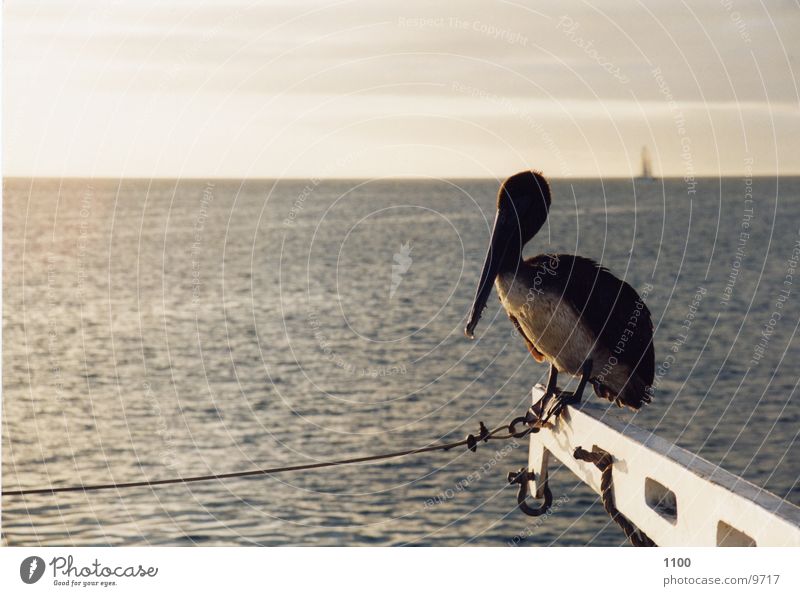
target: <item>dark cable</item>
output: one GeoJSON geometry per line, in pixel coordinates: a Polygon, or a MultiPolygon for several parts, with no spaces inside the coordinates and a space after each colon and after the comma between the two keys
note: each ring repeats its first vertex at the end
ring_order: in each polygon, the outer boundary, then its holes
{"type": "Polygon", "coordinates": [[[25,489],[10,491],[2,491],[2,497],[64,493],[69,492],[82,492],[178,484],[264,475],[324,468],[395,458],[416,454],[437,451],[444,451],[465,445],[474,452],[478,441],[482,440],[486,442],[490,439],[504,440],[518,437],[514,434],[497,435],[500,431],[509,428],[503,425],[489,432],[482,422],[479,436],[469,435],[464,440],[440,445],[436,445],[408,450],[337,460],[290,466],[252,470],[247,471],[184,477],[156,480],[89,485],[25,489]]]}
{"type": "Polygon", "coordinates": [[[618,524],[634,547],[653,547],[658,545],[616,508],[614,499],[612,474],[613,468],[613,455],[595,446],[591,453],[579,446],[574,451],[574,458],[592,463],[601,471],[601,497],[604,508],[614,522],[618,524]]]}

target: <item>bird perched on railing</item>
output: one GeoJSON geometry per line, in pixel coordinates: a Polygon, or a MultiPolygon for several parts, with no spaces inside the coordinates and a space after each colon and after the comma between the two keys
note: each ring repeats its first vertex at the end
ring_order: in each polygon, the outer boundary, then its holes
{"type": "Polygon", "coordinates": [[[471,339],[494,284],[504,308],[535,360],[550,362],[550,375],[545,395],[534,412],[544,421],[561,413],[566,405],[580,401],[586,382],[591,383],[597,395],[617,404],[637,410],[644,404],[650,402],[654,371],[653,329],[649,310],[634,289],[591,259],[570,254],[544,254],[522,260],[522,249],[536,234],[546,221],[551,201],[549,185],[541,173],[526,171],[510,177],[502,185],[498,194],[497,211],[489,247],[465,331],[471,339]],[[559,372],[581,377],[577,388],[572,394],[558,390],[556,384],[559,372]]]}

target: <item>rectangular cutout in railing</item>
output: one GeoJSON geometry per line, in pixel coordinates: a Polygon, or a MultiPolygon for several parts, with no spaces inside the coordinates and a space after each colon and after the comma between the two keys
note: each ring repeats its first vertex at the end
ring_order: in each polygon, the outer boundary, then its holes
{"type": "Polygon", "coordinates": [[[720,520],[717,527],[717,546],[722,547],[756,547],[756,542],[753,538],[720,520]]]}
{"type": "Polygon", "coordinates": [[[648,506],[660,516],[664,519],[672,524],[676,524],[678,519],[677,498],[674,492],[650,477],[645,477],[645,500],[648,506]]]}

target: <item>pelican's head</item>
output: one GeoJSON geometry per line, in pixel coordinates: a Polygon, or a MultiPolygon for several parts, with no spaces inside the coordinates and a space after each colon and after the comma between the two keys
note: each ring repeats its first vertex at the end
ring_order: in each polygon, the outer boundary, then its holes
{"type": "Polygon", "coordinates": [[[498,193],[497,206],[499,218],[507,220],[507,225],[516,226],[521,233],[521,240],[523,245],[535,235],[546,221],[551,201],[549,185],[545,178],[538,172],[524,171],[510,177],[503,182],[498,193]]]}
{"type": "Polygon", "coordinates": [[[531,171],[525,171],[514,175],[505,180],[499,190],[497,202],[497,212],[486,257],[475,297],[465,330],[465,335],[470,338],[474,337],[474,330],[484,309],[496,277],[505,268],[516,267],[522,252],[522,248],[540,229],[546,220],[551,200],[549,186],[546,180],[541,174],[531,171]]]}

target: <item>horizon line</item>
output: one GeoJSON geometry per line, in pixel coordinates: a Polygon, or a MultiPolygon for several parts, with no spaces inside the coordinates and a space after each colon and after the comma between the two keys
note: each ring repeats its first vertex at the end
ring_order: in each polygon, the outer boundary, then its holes
{"type": "MultiPolygon", "coordinates": [[[[294,176],[285,177],[263,176],[242,177],[226,176],[203,177],[199,176],[148,176],[71,175],[67,176],[45,175],[3,175],[1,180],[62,180],[66,181],[79,180],[97,180],[102,181],[125,180],[174,181],[176,180],[197,181],[272,181],[307,182],[315,180],[324,181],[369,181],[388,180],[433,181],[457,180],[492,181],[501,180],[507,177],[477,176],[324,176],[311,175],[302,177],[294,176]]],[[[788,173],[770,173],[748,174],[744,172],[736,174],[698,174],[691,176],[676,175],[666,176],[655,176],[649,179],[654,182],[679,180],[683,181],[709,179],[732,178],[779,178],[800,177],[800,171],[788,173]]],[[[642,177],[637,175],[631,176],[616,175],[596,176],[583,175],[585,176],[545,176],[549,180],[636,180],[642,177]]]]}

